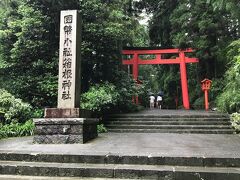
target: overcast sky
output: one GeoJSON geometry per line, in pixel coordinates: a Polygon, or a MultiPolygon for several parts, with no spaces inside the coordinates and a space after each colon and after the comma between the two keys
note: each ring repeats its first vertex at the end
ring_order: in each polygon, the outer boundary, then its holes
{"type": "Polygon", "coordinates": [[[145,11],[142,11],[144,12],[140,14],[141,18],[139,21],[140,24],[144,25],[148,25],[148,20],[150,19],[151,15],[145,13],[145,11]]]}

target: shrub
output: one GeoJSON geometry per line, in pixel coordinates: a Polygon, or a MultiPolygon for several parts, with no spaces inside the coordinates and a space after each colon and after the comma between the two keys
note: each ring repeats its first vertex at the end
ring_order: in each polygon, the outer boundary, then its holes
{"type": "Polygon", "coordinates": [[[149,98],[146,86],[147,87],[145,83],[141,84],[136,84],[136,82],[132,79],[133,78],[126,73],[126,72],[121,71],[117,72],[119,73],[115,80],[114,80],[117,92],[118,92],[119,96],[118,100],[115,107],[116,110],[122,112],[128,112],[137,111],[141,108],[140,107],[132,103],[132,97],[134,96],[138,96],[140,101],[143,106],[148,106],[149,103],[148,98],[149,98]]]}
{"type": "Polygon", "coordinates": [[[117,93],[116,87],[112,84],[108,83],[104,83],[102,84],[98,84],[94,86],[91,87],[89,91],[81,95],[81,108],[91,110],[97,112],[103,112],[110,109],[112,107],[117,103],[119,96],[118,91],[117,93]]]}
{"type": "Polygon", "coordinates": [[[193,104],[194,105],[192,105],[194,109],[203,109],[204,107],[204,97],[199,97],[201,98],[196,99],[193,104]]]}
{"type": "Polygon", "coordinates": [[[4,125],[0,124],[0,139],[3,138],[11,137],[24,136],[28,136],[33,134],[34,126],[33,121],[31,120],[26,121],[24,124],[17,123],[13,123],[4,125]]]}
{"type": "Polygon", "coordinates": [[[228,90],[227,90],[220,95],[217,99],[217,105],[219,109],[223,112],[226,112],[231,113],[235,111],[240,111],[240,96],[239,92],[236,92],[236,90],[233,90],[231,93],[230,89],[228,90]]]}
{"type": "Polygon", "coordinates": [[[22,123],[24,122],[31,117],[31,110],[32,108],[30,104],[22,102],[22,100],[16,98],[5,90],[1,89],[0,90],[0,111],[2,112],[4,119],[5,123],[17,122],[22,123]]]}
{"type": "Polygon", "coordinates": [[[98,126],[97,124],[97,129],[98,133],[106,133],[107,131],[106,126],[105,128],[104,124],[99,124],[98,126]]]}
{"type": "Polygon", "coordinates": [[[228,52],[228,57],[231,61],[230,67],[229,68],[225,74],[224,79],[225,77],[225,87],[223,88],[223,92],[217,98],[217,104],[218,108],[222,111],[231,113],[234,112],[239,112],[240,110],[240,95],[239,91],[240,87],[240,40],[236,41],[235,41],[229,46],[230,50],[228,52]],[[234,54],[232,54],[233,49],[235,49],[234,54]]]}
{"type": "Polygon", "coordinates": [[[148,106],[148,97],[146,88],[146,84],[137,84],[126,72],[122,71],[118,71],[116,77],[112,80],[114,83],[105,82],[100,84],[97,84],[91,87],[90,87],[89,91],[81,95],[81,108],[91,110],[99,113],[102,115],[106,112],[112,111],[110,113],[117,112],[128,112],[137,111],[143,108],[132,103],[132,96],[138,96],[143,106],[146,101],[148,106]]]}
{"type": "Polygon", "coordinates": [[[40,108],[42,109],[34,109],[32,113],[32,118],[43,118],[44,116],[44,109],[40,108]]]}
{"type": "Polygon", "coordinates": [[[232,125],[236,130],[238,132],[240,132],[240,113],[234,113],[230,116],[232,125]]]}

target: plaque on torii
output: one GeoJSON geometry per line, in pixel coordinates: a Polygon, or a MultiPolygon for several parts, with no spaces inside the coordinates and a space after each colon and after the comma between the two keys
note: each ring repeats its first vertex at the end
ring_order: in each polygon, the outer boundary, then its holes
{"type": "MultiPolygon", "coordinates": [[[[183,107],[186,109],[190,109],[187,78],[187,73],[186,64],[189,63],[197,63],[200,61],[196,58],[190,58],[186,56],[186,53],[191,53],[195,51],[191,48],[187,49],[183,49],[185,50],[174,48],[176,49],[162,49],[136,48],[128,48],[123,50],[122,49],[122,54],[125,55],[130,58],[122,60],[122,64],[125,65],[132,65],[132,70],[133,78],[136,82],[138,79],[138,66],[141,65],[165,64],[179,64],[180,66],[181,82],[183,102],[183,107]],[[139,56],[142,55],[154,55],[155,58],[154,58],[150,60],[142,60],[139,56]],[[175,54],[179,55],[175,58],[167,59],[163,58],[164,53],[165,54],[175,54]]],[[[136,102],[138,102],[138,98],[136,96],[136,102]]]]}

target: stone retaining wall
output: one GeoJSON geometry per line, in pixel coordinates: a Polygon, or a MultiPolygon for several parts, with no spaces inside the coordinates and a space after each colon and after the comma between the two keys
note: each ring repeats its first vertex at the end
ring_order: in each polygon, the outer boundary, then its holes
{"type": "Polygon", "coordinates": [[[89,118],[42,118],[40,119],[34,119],[35,126],[35,130],[34,143],[45,144],[63,144],[84,143],[95,138],[98,136],[97,131],[97,125],[98,121],[97,119],[89,118]]]}

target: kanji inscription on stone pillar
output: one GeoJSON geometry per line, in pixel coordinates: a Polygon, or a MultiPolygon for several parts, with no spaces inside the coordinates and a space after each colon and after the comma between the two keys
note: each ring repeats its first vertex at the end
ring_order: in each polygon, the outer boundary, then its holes
{"type": "Polygon", "coordinates": [[[81,65],[80,48],[81,42],[81,20],[77,10],[70,10],[66,11],[61,11],[60,30],[60,36],[59,59],[59,68],[58,91],[58,108],[79,108],[80,104],[80,93],[81,71],[80,73],[81,65]]]}

